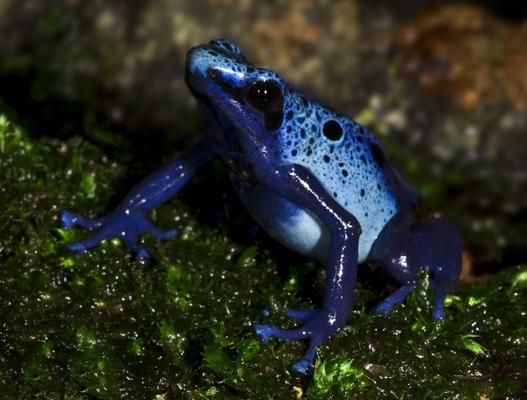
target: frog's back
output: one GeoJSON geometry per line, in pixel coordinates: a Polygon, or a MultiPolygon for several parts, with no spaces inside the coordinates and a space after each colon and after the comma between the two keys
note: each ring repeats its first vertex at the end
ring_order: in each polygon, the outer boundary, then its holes
{"type": "Polygon", "coordinates": [[[359,244],[359,259],[365,260],[373,243],[389,220],[396,214],[402,210],[414,208],[416,204],[416,194],[391,165],[386,158],[378,140],[362,126],[349,118],[344,117],[298,93],[292,91],[285,106],[284,121],[280,135],[281,160],[285,163],[293,163],[305,166],[317,177],[329,194],[333,196],[338,203],[357,218],[361,225],[362,233],[359,244]]]}

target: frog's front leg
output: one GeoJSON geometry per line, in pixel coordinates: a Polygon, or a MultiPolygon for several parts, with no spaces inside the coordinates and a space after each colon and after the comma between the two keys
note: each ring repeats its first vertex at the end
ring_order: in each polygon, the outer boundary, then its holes
{"type": "Polygon", "coordinates": [[[291,370],[304,374],[309,372],[315,359],[317,348],[331,335],[345,324],[352,304],[356,280],[358,256],[358,242],[361,231],[360,226],[356,218],[339,205],[326,191],[314,176],[303,166],[293,165],[280,171],[275,171],[273,185],[274,189],[281,195],[310,211],[317,216],[328,226],[332,234],[327,264],[325,298],[321,309],[310,311],[288,310],[288,315],[293,318],[304,322],[300,327],[292,330],[284,330],[274,326],[266,325],[256,325],[255,330],[257,334],[264,342],[273,336],[282,340],[288,340],[309,339],[309,347],[304,357],[292,366],[291,370]]]}
{"type": "Polygon", "coordinates": [[[70,251],[81,252],[99,244],[103,240],[114,237],[120,238],[130,250],[136,253],[138,257],[143,258],[148,256],[146,249],[137,243],[140,235],[149,233],[161,240],[166,240],[179,234],[177,229],[163,230],[155,226],[149,219],[149,212],[175,196],[179,191],[190,179],[195,173],[199,166],[213,158],[212,146],[206,141],[202,141],[182,157],[171,164],[155,172],[130,191],[116,209],[106,216],[99,219],[91,219],[66,211],[61,212],[61,223],[63,227],[70,228],[76,226],[80,226],[87,229],[94,229],[98,231],[89,238],[77,242],[71,243],[66,246],[70,251]]]}

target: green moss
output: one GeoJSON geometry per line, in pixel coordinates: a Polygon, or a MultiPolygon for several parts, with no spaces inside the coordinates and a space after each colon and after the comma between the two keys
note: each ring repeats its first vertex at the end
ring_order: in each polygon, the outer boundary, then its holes
{"type": "Polygon", "coordinates": [[[72,209],[92,216],[104,214],[119,197],[126,167],[110,159],[99,149],[77,138],[64,143],[51,139],[30,140],[4,117],[0,117],[0,205],[0,314],[3,318],[0,333],[0,392],[6,398],[195,399],[297,398],[320,399],[465,398],[469,399],[517,397],[524,392],[527,379],[527,265],[504,270],[484,284],[466,287],[447,299],[447,319],[439,324],[431,321],[428,281],[422,278],[418,290],[386,319],[372,315],[365,311],[385,294],[357,287],[356,301],[347,325],[323,346],[312,378],[293,376],[286,369],[306,351],[304,342],[258,342],[251,330],[251,323],[266,321],[284,326],[294,326],[283,315],[284,306],[313,307],[304,295],[309,285],[323,286],[323,270],[298,260],[288,266],[277,263],[267,242],[255,242],[246,248],[232,241],[225,223],[198,221],[187,205],[177,199],[152,214],[159,224],[172,227],[176,220],[183,233],[179,239],[161,243],[148,236],[145,240],[155,259],[150,263],[136,262],[118,240],[109,240],[80,256],[65,253],[62,245],[85,235],[86,231],[60,229],[57,217],[60,209],[72,209]],[[261,310],[267,306],[274,311],[269,318],[262,317],[261,310]]]}

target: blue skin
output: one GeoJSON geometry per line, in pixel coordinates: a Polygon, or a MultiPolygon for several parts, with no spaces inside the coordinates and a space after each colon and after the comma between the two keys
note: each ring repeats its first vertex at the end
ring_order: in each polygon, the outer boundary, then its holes
{"type": "Polygon", "coordinates": [[[317,347],[346,323],[353,300],[358,264],[367,261],[378,261],[402,286],[374,308],[375,313],[386,314],[413,291],[420,266],[427,266],[430,272],[434,294],[433,319],[444,319],[444,297],[456,289],[461,266],[461,242],[456,229],[441,219],[415,220],[416,194],[386,158],[378,140],[362,126],[292,88],[277,73],[251,65],[233,42],[217,40],[188,50],[186,62],[186,82],[197,100],[208,123],[208,132],[194,148],[180,159],[150,176],[133,189],[113,212],[102,218],[93,220],[65,211],[61,215],[62,226],[69,228],[77,225],[97,231],[92,237],[67,245],[71,251],[82,252],[108,238],[118,237],[140,257],[148,257],[146,249],[138,244],[138,236],[149,233],[162,240],[177,236],[178,230],[160,230],[149,219],[150,211],[175,196],[202,164],[218,157],[224,161],[231,180],[242,201],[252,215],[268,233],[289,248],[326,264],[326,290],[322,308],[314,310],[287,310],[287,315],[302,323],[297,329],[285,330],[269,325],[255,325],[255,332],[264,342],[273,337],[283,340],[309,339],[309,346],[304,356],[290,368],[300,373],[309,373],[315,360],[317,347]]]}

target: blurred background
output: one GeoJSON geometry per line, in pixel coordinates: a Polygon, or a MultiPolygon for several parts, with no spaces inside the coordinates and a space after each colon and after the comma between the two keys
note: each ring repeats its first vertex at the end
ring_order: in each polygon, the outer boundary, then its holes
{"type": "MultiPolygon", "coordinates": [[[[190,47],[219,37],[236,41],[251,61],[281,73],[285,79],[368,127],[381,138],[391,159],[403,169],[423,198],[423,214],[441,213],[458,225],[466,242],[466,282],[527,259],[527,3],[513,0],[449,1],[330,0],[270,1],[232,0],[142,0],[128,1],[36,0],[32,1],[0,0],[0,106],[9,112],[11,118],[35,136],[55,136],[64,140],[77,134],[103,148],[112,157],[125,151],[133,172],[129,183],[151,171],[160,159],[168,161],[185,148],[186,143],[204,129],[194,100],[183,83],[185,51],[190,47]]],[[[229,191],[226,180],[215,185],[229,191]]]]}

